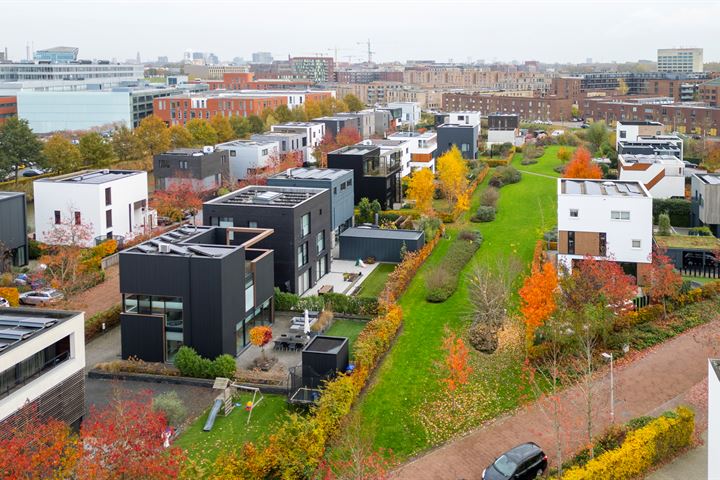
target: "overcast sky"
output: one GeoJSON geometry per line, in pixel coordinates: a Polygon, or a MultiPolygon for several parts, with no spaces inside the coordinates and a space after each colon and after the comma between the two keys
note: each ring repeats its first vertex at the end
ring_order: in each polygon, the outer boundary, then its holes
{"type": "Polygon", "coordinates": [[[269,51],[278,59],[294,55],[335,54],[328,50],[337,47],[339,60],[345,61],[348,54],[356,61],[367,58],[367,46],[357,44],[370,39],[377,61],[424,59],[464,61],[482,59],[487,62],[537,59],[544,62],[624,61],[655,60],[657,48],[680,46],[703,46],[705,62],[720,60],[719,1],[613,0],[496,1],[470,0],[297,0],[293,1],[195,0],[0,0],[0,15],[3,19],[0,34],[0,48],[7,46],[10,58],[16,61],[24,58],[28,41],[37,49],[60,45],[80,47],[80,58],[134,59],[139,50],[143,61],[153,60],[162,55],[178,61],[186,49],[213,52],[225,61],[237,56],[249,59],[253,51],[269,51]]]}

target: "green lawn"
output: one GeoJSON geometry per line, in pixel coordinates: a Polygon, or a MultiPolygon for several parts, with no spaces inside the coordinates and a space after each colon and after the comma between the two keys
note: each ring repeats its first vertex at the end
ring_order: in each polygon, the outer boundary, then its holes
{"type": "Polygon", "coordinates": [[[562,163],[557,157],[557,152],[560,148],[564,148],[574,152],[575,148],[567,146],[563,147],[555,145],[544,147],[544,152],[542,156],[538,158],[538,163],[529,165],[521,165],[522,155],[521,153],[515,154],[513,161],[513,165],[520,170],[557,177],[559,174],[554,171],[554,168],[562,164],[562,163]]]}
{"type": "Polygon", "coordinates": [[[179,436],[174,444],[186,450],[189,457],[196,460],[205,460],[214,461],[219,452],[231,449],[236,449],[248,441],[256,441],[274,430],[275,424],[284,418],[284,414],[289,408],[285,396],[273,395],[265,395],[263,400],[254,408],[249,424],[247,423],[248,415],[244,408],[245,403],[252,399],[252,394],[244,393],[238,396],[238,401],[244,407],[236,407],[227,418],[219,414],[211,431],[204,433],[203,428],[211,407],[205,412],[179,436]]]}
{"type": "Polygon", "coordinates": [[[716,281],[718,280],[714,278],[702,277],[692,276],[688,276],[682,275],[683,280],[692,281],[702,284],[703,284],[716,281]]]}
{"type": "Polygon", "coordinates": [[[371,272],[367,279],[362,282],[360,290],[358,294],[359,296],[377,298],[384,288],[388,276],[395,268],[396,264],[381,263],[371,272]]]}
{"type": "Polygon", "coordinates": [[[366,322],[354,320],[342,319],[336,319],[332,326],[325,332],[325,335],[335,336],[348,337],[349,341],[349,348],[351,359],[353,355],[353,349],[354,343],[362,330],[364,329],[366,322]]]}
{"type": "MultiPolygon", "coordinates": [[[[442,261],[451,240],[443,239],[412,282],[400,303],[404,311],[404,326],[396,342],[377,372],[369,389],[356,410],[369,438],[373,439],[375,447],[390,448],[401,460],[428,448],[517,406],[525,392],[521,372],[523,355],[511,348],[499,350],[490,356],[473,353],[474,374],[468,392],[457,407],[461,414],[449,420],[443,412],[454,409],[441,395],[438,363],[442,358],[442,339],[446,326],[462,334],[469,323],[470,306],[465,276],[461,276],[459,290],[447,301],[440,304],[426,303],[424,277],[430,267],[442,261]]],[[[480,224],[467,224],[466,228],[478,229],[484,236],[484,243],[474,257],[474,261],[491,263],[501,256],[517,255],[526,265],[530,262],[536,241],[543,232],[555,225],[556,195],[556,180],[535,175],[523,174],[522,182],[502,188],[495,222],[480,224]]],[[[513,163],[517,167],[557,177],[552,168],[558,160],[547,151],[536,166],[521,167],[517,158],[513,163]]],[[[476,191],[471,205],[476,206],[483,185],[476,191]]],[[[457,232],[450,229],[450,235],[453,239],[457,232]]],[[[464,273],[472,268],[468,264],[464,273]]]]}

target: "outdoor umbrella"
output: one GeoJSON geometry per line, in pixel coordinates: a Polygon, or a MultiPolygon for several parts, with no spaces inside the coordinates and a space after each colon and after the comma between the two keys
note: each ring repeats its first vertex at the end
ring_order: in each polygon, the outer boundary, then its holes
{"type": "Polygon", "coordinates": [[[309,313],[307,309],[305,309],[304,314],[304,331],[305,335],[307,335],[311,332],[310,326],[309,313]]]}

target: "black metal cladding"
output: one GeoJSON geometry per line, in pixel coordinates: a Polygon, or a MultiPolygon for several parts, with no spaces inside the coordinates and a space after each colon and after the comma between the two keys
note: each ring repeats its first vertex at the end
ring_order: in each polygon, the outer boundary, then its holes
{"type": "Polygon", "coordinates": [[[134,357],[150,362],[164,362],[164,320],[162,316],[152,315],[129,314],[123,313],[120,316],[122,332],[121,341],[123,359],[134,357]]]}
{"type": "Polygon", "coordinates": [[[378,200],[383,210],[391,209],[393,202],[400,202],[400,191],[401,166],[391,171],[386,175],[366,176],[363,170],[363,166],[367,158],[379,156],[380,148],[376,147],[372,149],[364,149],[356,154],[343,153],[342,149],[338,151],[329,153],[327,158],[328,168],[332,168],[353,170],[354,190],[354,201],[356,206],[362,198],[367,197],[370,201],[378,200]]]}
{"type": "Polygon", "coordinates": [[[371,233],[381,233],[385,235],[384,237],[372,236],[361,237],[363,229],[359,228],[351,228],[339,236],[340,258],[344,260],[351,260],[364,259],[372,257],[381,262],[395,262],[399,263],[402,259],[401,253],[404,245],[406,250],[410,252],[421,249],[424,245],[424,233],[420,232],[415,238],[401,238],[398,234],[404,233],[404,231],[392,230],[371,230],[371,233]],[[350,231],[354,235],[347,235],[350,231]]]}
{"type": "Polygon", "coordinates": [[[0,241],[5,249],[12,251],[13,263],[16,266],[22,266],[27,264],[28,255],[27,248],[26,198],[24,193],[8,192],[0,192],[0,241]]]}

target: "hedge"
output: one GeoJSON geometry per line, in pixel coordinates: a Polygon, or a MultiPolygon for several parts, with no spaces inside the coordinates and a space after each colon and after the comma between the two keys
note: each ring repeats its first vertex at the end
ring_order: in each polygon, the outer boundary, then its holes
{"type": "Polygon", "coordinates": [[[0,287],[0,297],[5,298],[9,303],[11,307],[15,307],[19,306],[19,293],[17,288],[11,287],[0,287]]]}
{"type": "MultiPolygon", "coordinates": [[[[464,266],[469,262],[480,247],[482,243],[482,237],[479,232],[468,231],[464,231],[459,233],[457,238],[453,241],[441,263],[434,269],[441,269],[447,272],[445,276],[446,280],[443,285],[428,287],[428,291],[426,297],[427,302],[440,303],[446,301],[457,289],[460,274],[464,266]],[[475,238],[469,238],[471,234],[475,238]]],[[[428,273],[428,278],[433,278],[432,271],[428,273]]]]}
{"type": "Polygon", "coordinates": [[[659,199],[655,198],[653,201],[653,218],[655,222],[657,222],[659,214],[667,212],[669,214],[672,225],[678,227],[690,227],[691,202],[689,200],[681,199],[659,199]]]}
{"type": "Polygon", "coordinates": [[[645,426],[628,434],[625,440],[620,448],[606,452],[591,460],[584,466],[570,469],[562,476],[562,480],[589,480],[593,479],[620,480],[628,480],[639,477],[660,461],[665,461],[690,444],[694,426],[694,414],[690,409],[680,406],[673,412],[669,412],[650,422],[645,426]]]}
{"type": "Polygon", "coordinates": [[[282,292],[277,287],[275,290],[275,309],[282,311],[321,311],[328,305],[334,312],[352,315],[372,316],[377,314],[378,310],[378,299],[365,297],[351,296],[338,293],[330,293],[320,296],[310,296],[302,297],[292,293],[282,292]]]}
{"type": "Polygon", "coordinates": [[[102,326],[104,322],[105,325],[105,329],[108,330],[120,324],[121,305],[116,305],[85,320],[85,337],[86,343],[97,336],[103,331],[102,326]]]}
{"type": "Polygon", "coordinates": [[[199,378],[210,378],[223,377],[233,379],[235,375],[236,367],[235,359],[231,356],[227,354],[220,355],[213,360],[204,358],[197,354],[195,350],[186,346],[181,346],[174,359],[174,364],[183,376],[199,378]]]}

